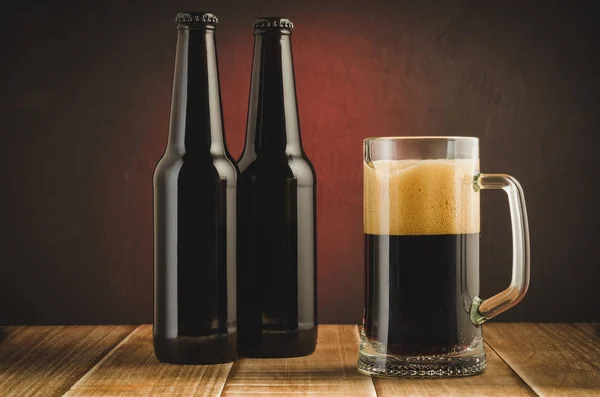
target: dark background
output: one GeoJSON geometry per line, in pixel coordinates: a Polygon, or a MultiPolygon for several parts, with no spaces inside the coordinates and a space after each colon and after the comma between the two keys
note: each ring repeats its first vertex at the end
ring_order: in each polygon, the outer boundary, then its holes
{"type": "MultiPolygon", "coordinates": [[[[152,321],[152,173],[166,145],[176,34],[173,18],[178,11],[203,9],[215,12],[220,19],[217,37],[227,142],[236,159],[243,146],[253,40],[251,24],[254,16],[285,15],[294,20],[293,48],[304,147],[318,171],[319,315],[321,323],[357,323],[361,320],[363,285],[362,232],[361,142],[364,137],[384,135],[471,135],[481,137],[482,171],[510,173],[519,179],[525,190],[530,218],[532,253],[532,285],[522,304],[499,317],[497,321],[600,321],[597,292],[600,285],[597,226],[600,222],[599,158],[600,62],[597,18],[591,5],[579,2],[455,1],[208,1],[11,2],[3,7],[0,58],[2,154],[1,158],[0,324],[147,323],[152,321]]],[[[507,204],[501,192],[484,192],[482,219],[482,297],[490,296],[509,285],[511,245],[507,204]]]]}

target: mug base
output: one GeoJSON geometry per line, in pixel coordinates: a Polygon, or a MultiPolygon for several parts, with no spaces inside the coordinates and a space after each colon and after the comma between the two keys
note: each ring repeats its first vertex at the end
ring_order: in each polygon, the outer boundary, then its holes
{"type": "Polygon", "coordinates": [[[429,359],[429,357],[422,357],[422,361],[417,361],[413,358],[409,361],[400,359],[396,357],[378,357],[368,356],[360,353],[357,366],[359,372],[366,375],[386,377],[440,378],[441,377],[456,377],[471,376],[481,374],[486,370],[487,366],[485,354],[481,356],[439,359],[429,359]]]}
{"type": "Polygon", "coordinates": [[[486,356],[483,343],[477,344],[471,348],[456,354],[428,356],[404,356],[386,353],[378,344],[370,343],[363,333],[361,337],[361,343],[357,366],[359,372],[366,375],[386,377],[438,378],[443,377],[461,377],[482,374],[487,368],[486,356]],[[381,348],[376,350],[375,345],[381,348]]]}

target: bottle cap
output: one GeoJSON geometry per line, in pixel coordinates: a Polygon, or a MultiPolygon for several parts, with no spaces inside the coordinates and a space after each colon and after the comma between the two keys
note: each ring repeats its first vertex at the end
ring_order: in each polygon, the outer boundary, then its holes
{"type": "Polygon", "coordinates": [[[254,22],[254,29],[259,29],[263,30],[270,29],[291,30],[294,26],[291,20],[287,18],[279,17],[263,17],[259,18],[256,18],[254,22]]]}
{"type": "Polygon", "coordinates": [[[218,20],[215,14],[206,12],[196,11],[190,12],[182,12],[178,13],[175,20],[178,26],[191,27],[216,27],[218,20]]]}

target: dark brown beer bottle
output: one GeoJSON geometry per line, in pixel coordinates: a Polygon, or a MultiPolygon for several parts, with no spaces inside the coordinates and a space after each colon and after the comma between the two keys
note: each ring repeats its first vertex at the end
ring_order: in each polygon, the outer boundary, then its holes
{"type": "Polygon", "coordinates": [[[230,362],[237,357],[236,296],[236,185],[239,172],[225,145],[215,40],[216,16],[202,11],[177,14],[178,35],[168,143],[165,153],[156,168],[154,176],[155,299],[154,327],[153,331],[155,355],[162,362],[185,364],[230,362]]]}
{"type": "Polygon", "coordinates": [[[314,351],[317,339],[316,262],[316,178],[314,170],[302,147],[297,107],[291,47],[292,22],[285,18],[258,18],[254,24],[254,51],[245,148],[239,161],[240,177],[238,196],[238,288],[239,316],[238,320],[240,355],[254,357],[287,357],[307,355],[314,351]]]}

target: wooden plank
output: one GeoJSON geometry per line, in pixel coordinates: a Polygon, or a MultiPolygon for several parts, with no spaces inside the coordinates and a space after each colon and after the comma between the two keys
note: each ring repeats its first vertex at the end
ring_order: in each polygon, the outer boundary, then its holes
{"type": "Polygon", "coordinates": [[[187,366],[162,364],[155,358],[152,343],[152,327],[144,324],[134,331],[82,378],[71,389],[65,396],[162,396],[166,395],[179,396],[220,396],[232,364],[206,365],[187,366]]]}
{"type": "Polygon", "coordinates": [[[378,397],[407,396],[460,396],[464,397],[471,396],[535,396],[534,392],[528,387],[494,351],[486,346],[486,353],[488,368],[483,374],[474,376],[465,377],[430,379],[393,378],[373,377],[378,397]]]}
{"type": "Polygon", "coordinates": [[[359,339],[356,325],[321,325],[319,329],[319,336],[317,348],[314,354],[306,357],[279,359],[242,359],[235,364],[223,392],[223,396],[232,397],[241,396],[245,397],[258,396],[339,396],[376,396],[375,390],[370,377],[358,373],[356,367],[358,353],[359,339]]]}
{"type": "Polygon", "coordinates": [[[0,396],[60,396],[66,391],[116,345],[133,330],[133,326],[35,326],[31,327],[4,327],[0,344],[0,396]]]}
{"type": "Polygon", "coordinates": [[[512,324],[494,323],[486,326],[486,341],[539,396],[600,396],[600,324],[512,324]]]}

